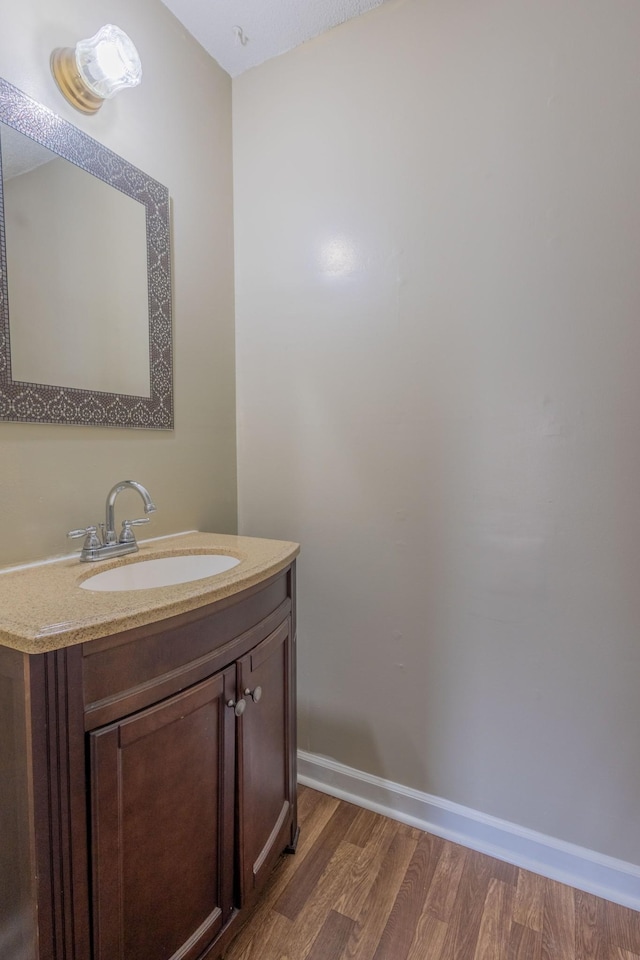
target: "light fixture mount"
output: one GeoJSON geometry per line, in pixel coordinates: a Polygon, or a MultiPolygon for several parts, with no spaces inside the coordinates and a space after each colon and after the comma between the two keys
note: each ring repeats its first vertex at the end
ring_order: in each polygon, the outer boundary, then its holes
{"type": "Polygon", "coordinates": [[[135,86],[140,83],[142,74],[140,58],[134,44],[124,32],[112,24],[103,26],[92,38],[79,41],[74,48],[56,48],[51,55],[51,70],[59,88],[67,100],[78,110],[87,114],[93,114],[100,108],[104,100],[112,98],[119,89],[135,86]]]}

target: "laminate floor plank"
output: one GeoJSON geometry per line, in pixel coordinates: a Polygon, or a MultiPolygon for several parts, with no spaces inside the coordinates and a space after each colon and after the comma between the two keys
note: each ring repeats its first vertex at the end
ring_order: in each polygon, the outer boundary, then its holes
{"type": "Polygon", "coordinates": [[[542,960],[575,960],[575,897],[573,888],[549,879],[545,879],[545,892],[542,939],[542,960]]]}
{"type": "Polygon", "coordinates": [[[360,847],[364,847],[369,841],[374,831],[386,818],[372,811],[365,809],[360,809],[355,818],[345,837],[346,841],[360,847]]]}
{"type": "Polygon", "coordinates": [[[592,895],[575,889],[574,893],[575,911],[575,954],[576,960],[601,960],[603,940],[599,923],[600,909],[600,900],[592,895]]]}
{"type": "Polygon", "coordinates": [[[375,825],[371,838],[354,862],[351,873],[339,895],[333,905],[333,909],[354,920],[358,919],[363,909],[364,905],[378,874],[385,864],[391,842],[398,832],[398,823],[381,817],[382,822],[375,825]]]}
{"type": "Polygon", "coordinates": [[[543,877],[525,870],[519,869],[513,916],[514,921],[537,932],[542,933],[544,907],[545,881],[543,877]]]}
{"type": "MultiPolygon", "coordinates": [[[[290,956],[296,960],[304,960],[314,950],[314,944],[322,929],[329,915],[333,912],[332,905],[348,880],[355,860],[362,849],[346,841],[339,844],[311,894],[291,925],[288,936],[287,949],[290,956]]],[[[354,921],[347,917],[350,925],[344,927],[350,931],[354,921]]]]}
{"type": "Polygon", "coordinates": [[[541,960],[542,954],[542,933],[529,927],[513,921],[511,925],[509,940],[509,960],[541,960]]]}
{"type": "Polygon", "coordinates": [[[355,925],[354,921],[334,911],[330,911],[314,943],[311,951],[308,955],[308,960],[340,960],[347,942],[355,925]]]}
{"type": "Polygon", "coordinates": [[[259,928],[252,928],[252,935],[241,942],[236,939],[233,945],[225,955],[225,960],[275,960],[280,957],[283,946],[289,941],[290,935],[291,921],[279,914],[271,912],[259,928]]]}
{"type": "Polygon", "coordinates": [[[439,960],[443,948],[447,930],[447,925],[433,916],[426,908],[419,918],[406,960],[439,960]]]}
{"type": "Polygon", "coordinates": [[[295,878],[298,871],[303,870],[307,856],[312,852],[319,837],[339,806],[341,801],[323,793],[306,789],[304,794],[299,794],[298,808],[300,829],[300,836],[295,855],[282,857],[276,865],[264,894],[254,911],[250,922],[245,925],[233,942],[225,956],[229,960],[241,960],[242,952],[254,937],[255,933],[266,920],[278,899],[295,878]]]}
{"type": "Polygon", "coordinates": [[[326,824],[316,841],[310,853],[308,866],[294,884],[290,883],[276,902],[274,909],[291,920],[295,919],[314,889],[341,840],[358,813],[358,808],[351,804],[342,802],[326,824]]]}
{"type": "Polygon", "coordinates": [[[302,865],[306,857],[310,853],[321,834],[340,806],[341,801],[328,795],[314,791],[308,791],[308,793],[315,793],[316,799],[315,803],[299,804],[298,812],[300,828],[300,835],[295,855],[285,858],[285,863],[289,864],[289,874],[295,873],[302,865]]]}
{"type": "Polygon", "coordinates": [[[374,956],[372,960],[405,960],[412,945],[414,936],[444,844],[442,840],[424,832],[417,845],[404,877],[374,956]]]}
{"type": "Polygon", "coordinates": [[[514,885],[492,878],[489,883],[480,925],[474,960],[509,960],[508,955],[510,943],[510,931],[513,909],[514,885]]]}
{"type": "Polygon", "coordinates": [[[280,859],[251,917],[227,951],[226,960],[640,960],[640,913],[544,878],[307,788],[299,793],[300,839],[296,855],[280,859]]]}
{"type": "Polygon", "coordinates": [[[613,945],[633,954],[640,954],[640,913],[616,904],[609,904],[605,915],[606,935],[606,940],[613,945]]]}
{"type": "Polygon", "coordinates": [[[467,849],[457,844],[448,842],[444,844],[427,897],[425,907],[430,914],[437,919],[447,923],[451,916],[467,855],[467,849]]]}
{"type": "Polygon", "coordinates": [[[447,933],[440,960],[472,960],[477,945],[484,907],[491,879],[491,858],[484,856],[470,849],[466,858],[451,917],[448,923],[447,933]]]}
{"type": "Polygon", "coordinates": [[[383,866],[379,871],[362,908],[343,954],[343,960],[372,960],[392,909],[399,890],[418,843],[418,841],[398,831],[391,841],[383,866]]]}
{"type": "Polygon", "coordinates": [[[489,858],[491,861],[491,872],[492,878],[503,882],[511,886],[516,887],[519,873],[519,868],[516,866],[495,858],[489,858]]]}

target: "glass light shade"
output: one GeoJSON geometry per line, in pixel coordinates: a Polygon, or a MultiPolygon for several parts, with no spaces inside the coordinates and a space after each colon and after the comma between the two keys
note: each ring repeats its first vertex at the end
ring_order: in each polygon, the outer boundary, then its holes
{"type": "Polygon", "coordinates": [[[116,26],[109,24],[103,27],[91,38],[79,41],[75,48],[76,66],[84,82],[92,93],[101,99],[111,99],[120,89],[137,86],[141,82],[142,71],[140,58],[134,44],[126,34],[116,26]]]}

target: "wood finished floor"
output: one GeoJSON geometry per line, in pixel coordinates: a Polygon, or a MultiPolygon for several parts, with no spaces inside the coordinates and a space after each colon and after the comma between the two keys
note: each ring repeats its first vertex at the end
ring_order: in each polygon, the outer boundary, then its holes
{"type": "Polygon", "coordinates": [[[253,916],[227,951],[225,960],[640,960],[640,914],[475,852],[307,788],[300,788],[299,809],[301,836],[296,855],[281,859],[253,916]]]}

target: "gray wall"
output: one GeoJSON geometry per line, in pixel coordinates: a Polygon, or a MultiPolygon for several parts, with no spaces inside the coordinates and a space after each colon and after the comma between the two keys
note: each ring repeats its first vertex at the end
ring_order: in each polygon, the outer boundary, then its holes
{"type": "MultiPolygon", "coordinates": [[[[65,539],[66,530],[102,520],[106,492],[118,479],[133,478],[148,486],[160,509],[146,529],[149,536],[193,528],[233,532],[236,528],[236,487],[231,135],[231,81],[227,74],[212,61],[158,0],[109,0],[38,0],[17,4],[3,2],[0,38],[0,75],[81,128],[169,188],[172,202],[174,319],[175,432],[161,432],[30,424],[0,423],[0,499],[2,523],[0,563],[21,562],[70,551],[73,546],[65,539]],[[56,46],[69,46],[111,21],[129,33],[139,50],[143,65],[143,85],[106,103],[97,115],[87,118],[73,109],[60,95],[49,70],[49,55],[56,46]]],[[[134,512],[141,506],[133,494],[122,496],[122,514],[134,512]]]]}
{"type": "Polygon", "coordinates": [[[300,746],[357,768],[640,865],[640,589],[640,269],[638,47],[640,6],[623,0],[405,0],[390,3],[234,80],[234,150],[240,509],[242,531],[300,540],[300,746]]]}

